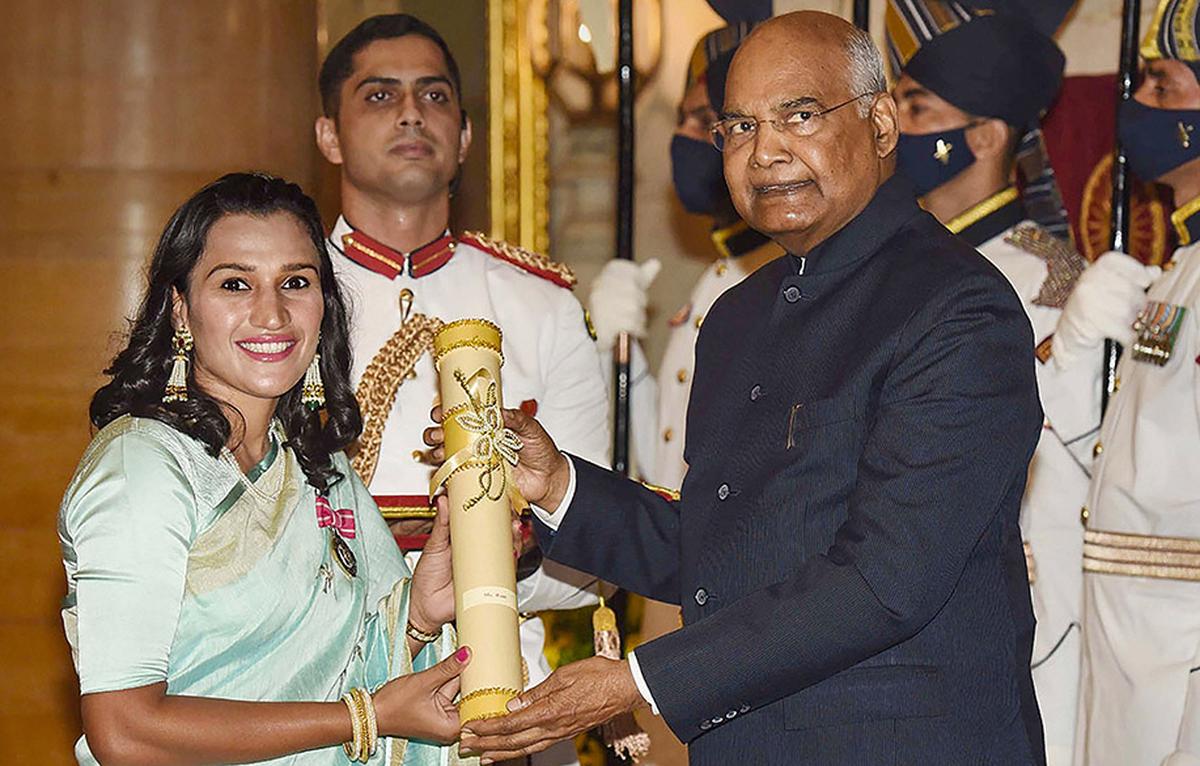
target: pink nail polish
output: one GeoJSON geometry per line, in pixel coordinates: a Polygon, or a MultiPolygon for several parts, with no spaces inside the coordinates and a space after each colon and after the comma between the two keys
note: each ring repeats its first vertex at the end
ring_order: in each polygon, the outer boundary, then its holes
{"type": "Polygon", "coordinates": [[[470,658],[470,650],[468,646],[460,647],[455,654],[455,659],[460,663],[464,663],[470,658]]]}

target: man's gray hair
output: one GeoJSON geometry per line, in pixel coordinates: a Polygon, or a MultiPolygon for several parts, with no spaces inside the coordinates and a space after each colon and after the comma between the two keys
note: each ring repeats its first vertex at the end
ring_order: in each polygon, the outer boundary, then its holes
{"type": "MultiPolygon", "coordinates": [[[[847,39],[845,50],[847,61],[851,95],[883,93],[887,91],[887,83],[884,73],[882,57],[868,32],[857,28],[847,39]]],[[[870,113],[872,100],[864,98],[859,100],[857,108],[860,116],[865,117],[870,113]]]]}

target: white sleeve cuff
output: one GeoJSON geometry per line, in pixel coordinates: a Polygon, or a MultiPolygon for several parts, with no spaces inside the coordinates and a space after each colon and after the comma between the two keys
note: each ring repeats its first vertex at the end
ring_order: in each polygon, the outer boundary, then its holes
{"type": "Polygon", "coordinates": [[[573,499],[576,486],[576,472],[570,456],[564,453],[569,468],[569,481],[564,496],[557,509],[551,514],[535,504],[531,504],[532,510],[540,521],[552,530],[557,531],[573,499]]]}
{"type": "Polygon", "coordinates": [[[640,694],[650,706],[651,710],[654,715],[660,715],[659,709],[642,674],[636,655],[635,650],[628,653],[627,658],[635,684],[640,694]]]}

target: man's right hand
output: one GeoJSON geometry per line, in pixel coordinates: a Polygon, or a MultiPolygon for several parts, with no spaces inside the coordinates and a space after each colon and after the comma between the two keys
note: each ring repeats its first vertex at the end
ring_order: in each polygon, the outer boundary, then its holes
{"type": "MultiPolygon", "coordinates": [[[[513,470],[513,477],[521,493],[527,501],[550,513],[556,511],[564,498],[570,479],[570,468],[566,457],[558,449],[550,437],[536,419],[517,409],[503,409],[504,426],[513,431],[522,442],[518,463],[513,470]]],[[[431,411],[431,419],[439,425],[425,429],[423,436],[424,442],[433,448],[432,457],[439,464],[445,461],[444,432],[440,425],[442,418],[442,409],[438,406],[431,411]]]]}
{"type": "Polygon", "coordinates": [[[1057,326],[1053,342],[1053,358],[1058,369],[1068,369],[1081,358],[1098,349],[1107,337],[1126,345],[1133,340],[1133,324],[1145,301],[1145,290],[1162,273],[1158,266],[1147,266],[1124,253],[1110,252],[1098,258],[1080,277],[1064,308],[1057,326]]]}

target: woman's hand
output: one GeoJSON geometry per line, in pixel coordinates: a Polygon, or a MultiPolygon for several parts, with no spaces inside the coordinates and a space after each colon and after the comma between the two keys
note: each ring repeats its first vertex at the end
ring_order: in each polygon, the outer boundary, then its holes
{"type": "Polygon", "coordinates": [[[458,740],[460,733],[460,723],[454,699],[459,690],[461,672],[470,662],[470,650],[466,646],[427,670],[399,677],[388,682],[373,695],[379,735],[431,741],[445,744],[458,740]]]}
{"type": "MultiPolygon", "coordinates": [[[[570,470],[566,459],[537,420],[518,409],[503,409],[504,427],[511,428],[522,441],[518,464],[513,470],[513,476],[518,488],[527,501],[551,513],[555,511],[563,499],[569,482],[570,470]]],[[[440,425],[442,419],[442,409],[437,405],[431,413],[431,418],[439,425],[426,429],[423,436],[425,443],[431,447],[431,458],[439,464],[445,461],[444,432],[440,425]]]]}
{"type": "Polygon", "coordinates": [[[442,495],[436,499],[437,513],[430,536],[421,554],[413,575],[409,620],[420,632],[432,634],[440,632],[441,626],[455,618],[455,605],[452,572],[448,500],[442,495]]]}

